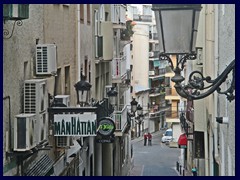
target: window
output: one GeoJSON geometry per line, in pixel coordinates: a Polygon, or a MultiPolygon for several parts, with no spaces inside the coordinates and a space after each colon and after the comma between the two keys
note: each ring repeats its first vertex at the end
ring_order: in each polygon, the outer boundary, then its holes
{"type": "Polygon", "coordinates": [[[90,4],[87,4],[87,22],[90,26],[91,20],[91,16],[90,13],[91,15],[90,10],[90,4]]]}
{"type": "Polygon", "coordinates": [[[56,75],[55,79],[56,77],[55,82],[56,80],[55,85],[55,89],[54,92],[55,90],[54,95],[61,94],[62,94],[61,88],[62,90],[61,85],[61,68],[60,68],[58,69],[57,70],[57,77],[56,75]]]}
{"type": "Polygon", "coordinates": [[[80,22],[83,23],[84,23],[84,4],[80,4],[80,22]]]}
{"type": "Polygon", "coordinates": [[[166,131],[165,136],[172,136],[172,131],[166,131]]]}
{"type": "Polygon", "coordinates": [[[65,69],[65,94],[68,95],[70,94],[70,66],[66,66],[65,69]]]}
{"type": "Polygon", "coordinates": [[[87,78],[88,72],[88,56],[85,56],[85,58],[84,62],[85,60],[84,65],[84,74],[86,77],[87,79],[88,77],[87,78]]]}
{"type": "Polygon", "coordinates": [[[99,33],[98,34],[99,30],[99,22],[98,24],[99,20],[99,14],[97,9],[96,11],[95,9],[94,14],[95,20],[94,18],[95,22],[95,35],[96,37],[99,33]]]}
{"type": "Polygon", "coordinates": [[[89,62],[89,83],[91,83],[91,64],[89,62]]]}
{"type": "Polygon", "coordinates": [[[101,4],[99,8],[99,18],[100,16],[99,20],[101,21],[104,21],[105,19],[105,13],[104,4],[101,4]]]}

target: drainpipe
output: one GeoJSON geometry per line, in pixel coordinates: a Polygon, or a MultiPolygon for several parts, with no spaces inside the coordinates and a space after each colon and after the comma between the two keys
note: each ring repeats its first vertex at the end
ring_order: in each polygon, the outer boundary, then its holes
{"type": "Polygon", "coordinates": [[[78,4],[77,7],[77,16],[78,20],[77,24],[78,23],[77,25],[78,29],[77,27],[78,36],[77,36],[78,38],[77,43],[78,43],[77,47],[78,61],[78,69],[77,80],[80,81],[80,76],[81,62],[80,50],[81,46],[80,41],[80,24],[81,26],[80,19],[80,4],[78,4]]]}
{"type": "MultiPolygon", "coordinates": [[[[217,77],[219,73],[219,67],[218,63],[219,59],[219,55],[218,50],[219,52],[218,39],[219,35],[218,28],[218,5],[216,5],[218,4],[214,5],[214,24],[215,22],[214,29],[214,43],[215,41],[214,47],[214,51],[215,69],[215,77],[217,77]]],[[[215,120],[215,117],[213,117],[214,133],[214,159],[215,159],[217,163],[219,163],[219,159],[218,144],[218,124],[215,120]]],[[[219,107],[219,94],[216,95],[217,98],[214,98],[215,110],[216,111],[218,111],[214,114],[220,116],[219,107]]]]}
{"type": "Polygon", "coordinates": [[[11,107],[10,96],[6,96],[2,98],[4,99],[2,100],[4,100],[8,99],[9,105],[9,124],[8,122],[9,126],[9,130],[7,131],[9,131],[8,136],[9,143],[9,147],[6,148],[9,148],[10,152],[11,150],[12,144],[11,139],[12,135],[11,134],[11,107]]]}

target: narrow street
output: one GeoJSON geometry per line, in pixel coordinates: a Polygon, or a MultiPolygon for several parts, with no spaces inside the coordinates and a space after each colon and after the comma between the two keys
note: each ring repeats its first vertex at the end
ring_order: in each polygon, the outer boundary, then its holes
{"type": "Polygon", "coordinates": [[[179,176],[179,174],[177,170],[176,169],[176,161],[178,161],[178,158],[180,154],[180,149],[178,148],[171,148],[161,142],[161,138],[162,132],[160,131],[152,134],[153,135],[152,146],[144,146],[143,143],[143,138],[139,138],[132,140],[133,150],[134,161],[134,165],[132,170],[130,174],[130,176],[179,176]]]}

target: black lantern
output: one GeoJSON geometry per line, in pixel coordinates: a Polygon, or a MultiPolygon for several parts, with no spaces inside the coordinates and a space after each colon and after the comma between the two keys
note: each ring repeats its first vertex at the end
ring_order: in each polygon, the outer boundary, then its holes
{"type": "Polygon", "coordinates": [[[191,53],[195,52],[195,48],[197,31],[200,11],[201,9],[201,4],[153,4],[152,9],[155,13],[156,22],[157,26],[159,42],[160,50],[161,53],[170,54],[182,54],[191,53]]]}
{"type": "Polygon", "coordinates": [[[79,106],[84,106],[88,104],[89,95],[90,91],[92,85],[88,82],[86,80],[86,76],[81,76],[81,80],[74,85],[77,95],[77,104],[81,105],[79,106]]]}
{"type": "Polygon", "coordinates": [[[235,90],[235,58],[227,67],[216,79],[212,80],[210,76],[204,77],[200,71],[193,71],[189,76],[189,80],[188,84],[182,83],[185,79],[181,74],[181,70],[182,71],[187,60],[195,60],[197,56],[196,52],[197,52],[195,45],[196,45],[196,41],[198,26],[199,17],[201,9],[201,4],[153,4],[152,9],[155,14],[157,28],[160,48],[159,60],[168,62],[169,66],[176,75],[170,79],[175,83],[175,87],[178,94],[182,97],[186,98],[190,100],[195,100],[204,98],[211,94],[216,90],[220,94],[225,94],[230,102],[235,99],[235,95],[233,94],[235,90]],[[231,85],[225,90],[221,90],[220,85],[225,82],[228,75],[232,70],[232,78],[231,85]],[[176,55],[176,64],[172,60],[172,55],[176,55]],[[204,85],[205,82],[208,85],[204,85]],[[208,91],[202,91],[206,89],[208,91]]]}
{"type": "Polygon", "coordinates": [[[143,116],[143,109],[140,104],[138,104],[137,109],[137,113],[139,117],[142,116],[143,116]]]}
{"type": "Polygon", "coordinates": [[[134,97],[133,100],[130,102],[131,106],[131,111],[134,115],[135,113],[136,112],[138,103],[135,99],[134,97]]]}
{"type": "Polygon", "coordinates": [[[143,121],[143,109],[140,104],[138,104],[137,108],[137,112],[138,118],[137,116],[138,123],[137,121],[139,132],[138,130],[138,135],[140,138],[141,130],[141,125],[143,121]]]}
{"type": "Polygon", "coordinates": [[[118,93],[115,89],[114,87],[111,87],[110,91],[107,92],[107,96],[109,97],[109,100],[112,105],[116,106],[117,102],[117,97],[118,93]]]}

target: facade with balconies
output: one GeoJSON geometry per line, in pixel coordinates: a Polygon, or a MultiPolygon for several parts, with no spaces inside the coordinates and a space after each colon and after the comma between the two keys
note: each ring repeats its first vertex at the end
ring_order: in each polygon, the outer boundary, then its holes
{"type": "MultiPolygon", "coordinates": [[[[167,127],[171,127],[173,123],[178,124],[180,123],[179,117],[180,109],[181,98],[180,97],[176,91],[175,87],[174,89],[174,84],[171,80],[171,79],[174,75],[174,74],[169,66],[166,66],[165,81],[165,93],[166,91],[165,99],[170,105],[169,109],[170,108],[168,112],[166,112],[166,125],[167,127]]],[[[176,58],[172,57],[174,65],[176,62],[176,58]]]]}

